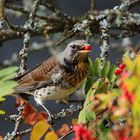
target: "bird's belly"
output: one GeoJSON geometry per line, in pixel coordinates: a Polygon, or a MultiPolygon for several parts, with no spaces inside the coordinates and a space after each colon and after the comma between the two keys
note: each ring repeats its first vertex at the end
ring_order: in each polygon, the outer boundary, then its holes
{"type": "Polygon", "coordinates": [[[79,86],[79,85],[78,83],[75,87],[67,88],[62,89],[62,88],[58,86],[59,87],[53,86],[49,86],[39,89],[33,92],[35,93],[33,93],[36,97],[37,98],[41,98],[39,99],[43,101],[48,100],[56,100],[64,98],[68,96],[74,92],[75,90],[76,92],[76,90],[79,86]]]}

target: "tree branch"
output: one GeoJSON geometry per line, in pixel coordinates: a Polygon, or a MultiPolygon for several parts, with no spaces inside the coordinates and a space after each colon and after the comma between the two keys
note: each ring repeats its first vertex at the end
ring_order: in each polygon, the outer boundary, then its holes
{"type": "Polygon", "coordinates": [[[104,62],[104,61],[108,60],[108,56],[109,46],[109,36],[110,38],[109,34],[108,29],[109,31],[109,26],[107,20],[105,19],[100,22],[100,27],[102,35],[101,37],[102,39],[102,44],[100,48],[101,50],[100,56],[102,61],[104,62]]]}
{"type": "Polygon", "coordinates": [[[18,132],[22,119],[22,111],[24,107],[23,105],[22,105],[18,107],[18,111],[19,111],[18,115],[12,115],[5,119],[10,120],[15,122],[15,127],[13,132],[11,133],[7,133],[7,134],[4,138],[4,140],[16,140],[17,137],[19,133],[18,132]]]}
{"type": "Polygon", "coordinates": [[[19,52],[19,56],[21,60],[19,70],[19,75],[22,74],[23,74],[27,67],[27,59],[29,48],[29,42],[31,38],[31,33],[33,32],[34,26],[34,22],[36,13],[40,3],[40,0],[36,0],[33,5],[32,11],[31,12],[29,16],[29,20],[25,23],[24,28],[27,30],[25,34],[24,33],[23,47],[21,51],[19,52]]]}
{"type": "Polygon", "coordinates": [[[70,116],[76,112],[80,111],[81,110],[83,106],[82,105],[78,105],[74,106],[75,105],[70,105],[70,108],[64,109],[62,109],[59,113],[52,115],[54,116],[53,120],[54,118],[54,121],[62,119],[62,118],[70,116]]]}

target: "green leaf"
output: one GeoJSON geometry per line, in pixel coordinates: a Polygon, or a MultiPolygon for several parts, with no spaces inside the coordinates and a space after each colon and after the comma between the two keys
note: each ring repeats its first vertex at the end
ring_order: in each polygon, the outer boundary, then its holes
{"type": "Polygon", "coordinates": [[[125,83],[127,86],[128,87],[128,91],[132,91],[131,92],[135,90],[138,86],[139,82],[139,78],[136,76],[135,75],[131,76],[131,77],[126,79],[125,82],[125,83]]]}
{"type": "Polygon", "coordinates": [[[80,111],[78,119],[78,123],[86,123],[87,122],[86,117],[85,110],[84,109],[80,111]]]}
{"type": "Polygon", "coordinates": [[[5,98],[0,97],[0,102],[5,101],[5,98]]]}
{"type": "Polygon", "coordinates": [[[90,100],[90,97],[93,96],[93,95],[95,91],[94,89],[90,88],[90,89],[87,94],[86,97],[85,104],[84,102],[84,107],[89,104],[90,100]]]}
{"type": "Polygon", "coordinates": [[[95,76],[100,77],[101,75],[101,60],[98,58],[97,58],[94,63],[94,68],[95,76]]]}
{"type": "Polygon", "coordinates": [[[117,88],[113,88],[111,91],[117,96],[115,97],[119,97],[122,93],[121,94],[121,89],[117,88]]]}
{"type": "Polygon", "coordinates": [[[94,74],[94,67],[93,62],[90,57],[88,57],[89,67],[88,75],[93,76],[94,74]]]}
{"type": "Polygon", "coordinates": [[[107,77],[108,74],[110,69],[110,62],[108,61],[107,60],[104,64],[104,65],[101,72],[101,76],[103,77],[107,77]]]}
{"type": "Polygon", "coordinates": [[[130,51],[128,51],[123,54],[123,59],[128,59],[130,55],[130,51]]]}
{"type": "Polygon", "coordinates": [[[17,73],[14,73],[10,74],[1,78],[0,81],[6,81],[15,77],[16,77],[17,73]]]}
{"type": "Polygon", "coordinates": [[[85,84],[85,93],[87,93],[91,87],[93,83],[93,79],[91,78],[87,79],[87,80],[85,84]]]}
{"type": "Polygon", "coordinates": [[[135,93],[136,93],[136,97],[140,100],[140,82],[137,86],[135,93]]]}
{"type": "Polygon", "coordinates": [[[117,68],[113,65],[111,65],[108,75],[108,78],[110,82],[114,82],[116,79],[116,75],[114,74],[114,70],[117,68]]]}
{"type": "Polygon", "coordinates": [[[107,128],[102,124],[100,127],[99,134],[100,140],[109,140],[108,137],[107,132],[108,134],[109,129],[107,128]]]}
{"type": "Polygon", "coordinates": [[[0,110],[0,115],[4,115],[6,112],[2,110],[0,110]]]}
{"type": "Polygon", "coordinates": [[[107,81],[102,80],[102,82],[101,80],[96,91],[96,93],[106,93],[109,87],[109,82],[107,81]]]}
{"type": "MultiPolygon", "coordinates": [[[[91,112],[86,109],[85,110],[86,120],[88,121],[95,120],[96,119],[96,115],[95,112],[91,112]]],[[[92,105],[93,107],[93,104],[92,105]]]]}
{"type": "MultiPolygon", "coordinates": [[[[0,79],[2,79],[4,77],[8,77],[12,76],[10,77],[14,76],[16,71],[17,71],[18,67],[12,66],[14,67],[3,68],[5,69],[0,70],[0,79]]],[[[8,80],[5,78],[4,78],[4,79],[8,80]]]]}
{"type": "Polygon", "coordinates": [[[7,95],[13,92],[15,90],[12,90],[16,87],[17,83],[14,81],[6,81],[1,83],[0,84],[0,97],[6,96],[7,95]]]}

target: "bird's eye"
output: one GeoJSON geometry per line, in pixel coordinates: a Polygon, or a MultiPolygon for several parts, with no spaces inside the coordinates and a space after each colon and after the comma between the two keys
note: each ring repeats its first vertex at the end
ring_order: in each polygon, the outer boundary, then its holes
{"type": "Polygon", "coordinates": [[[76,45],[72,45],[71,48],[72,50],[76,50],[77,48],[77,46],[76,45]]]}

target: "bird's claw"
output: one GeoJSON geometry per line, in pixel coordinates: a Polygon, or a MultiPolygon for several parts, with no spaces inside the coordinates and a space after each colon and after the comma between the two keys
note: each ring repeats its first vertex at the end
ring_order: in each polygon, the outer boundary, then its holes
{"type": "Polygon", "coordinates": [[[54,115],[50,113],[48,113],[48,121],[50,124],[54,124],[54,115]]]}

